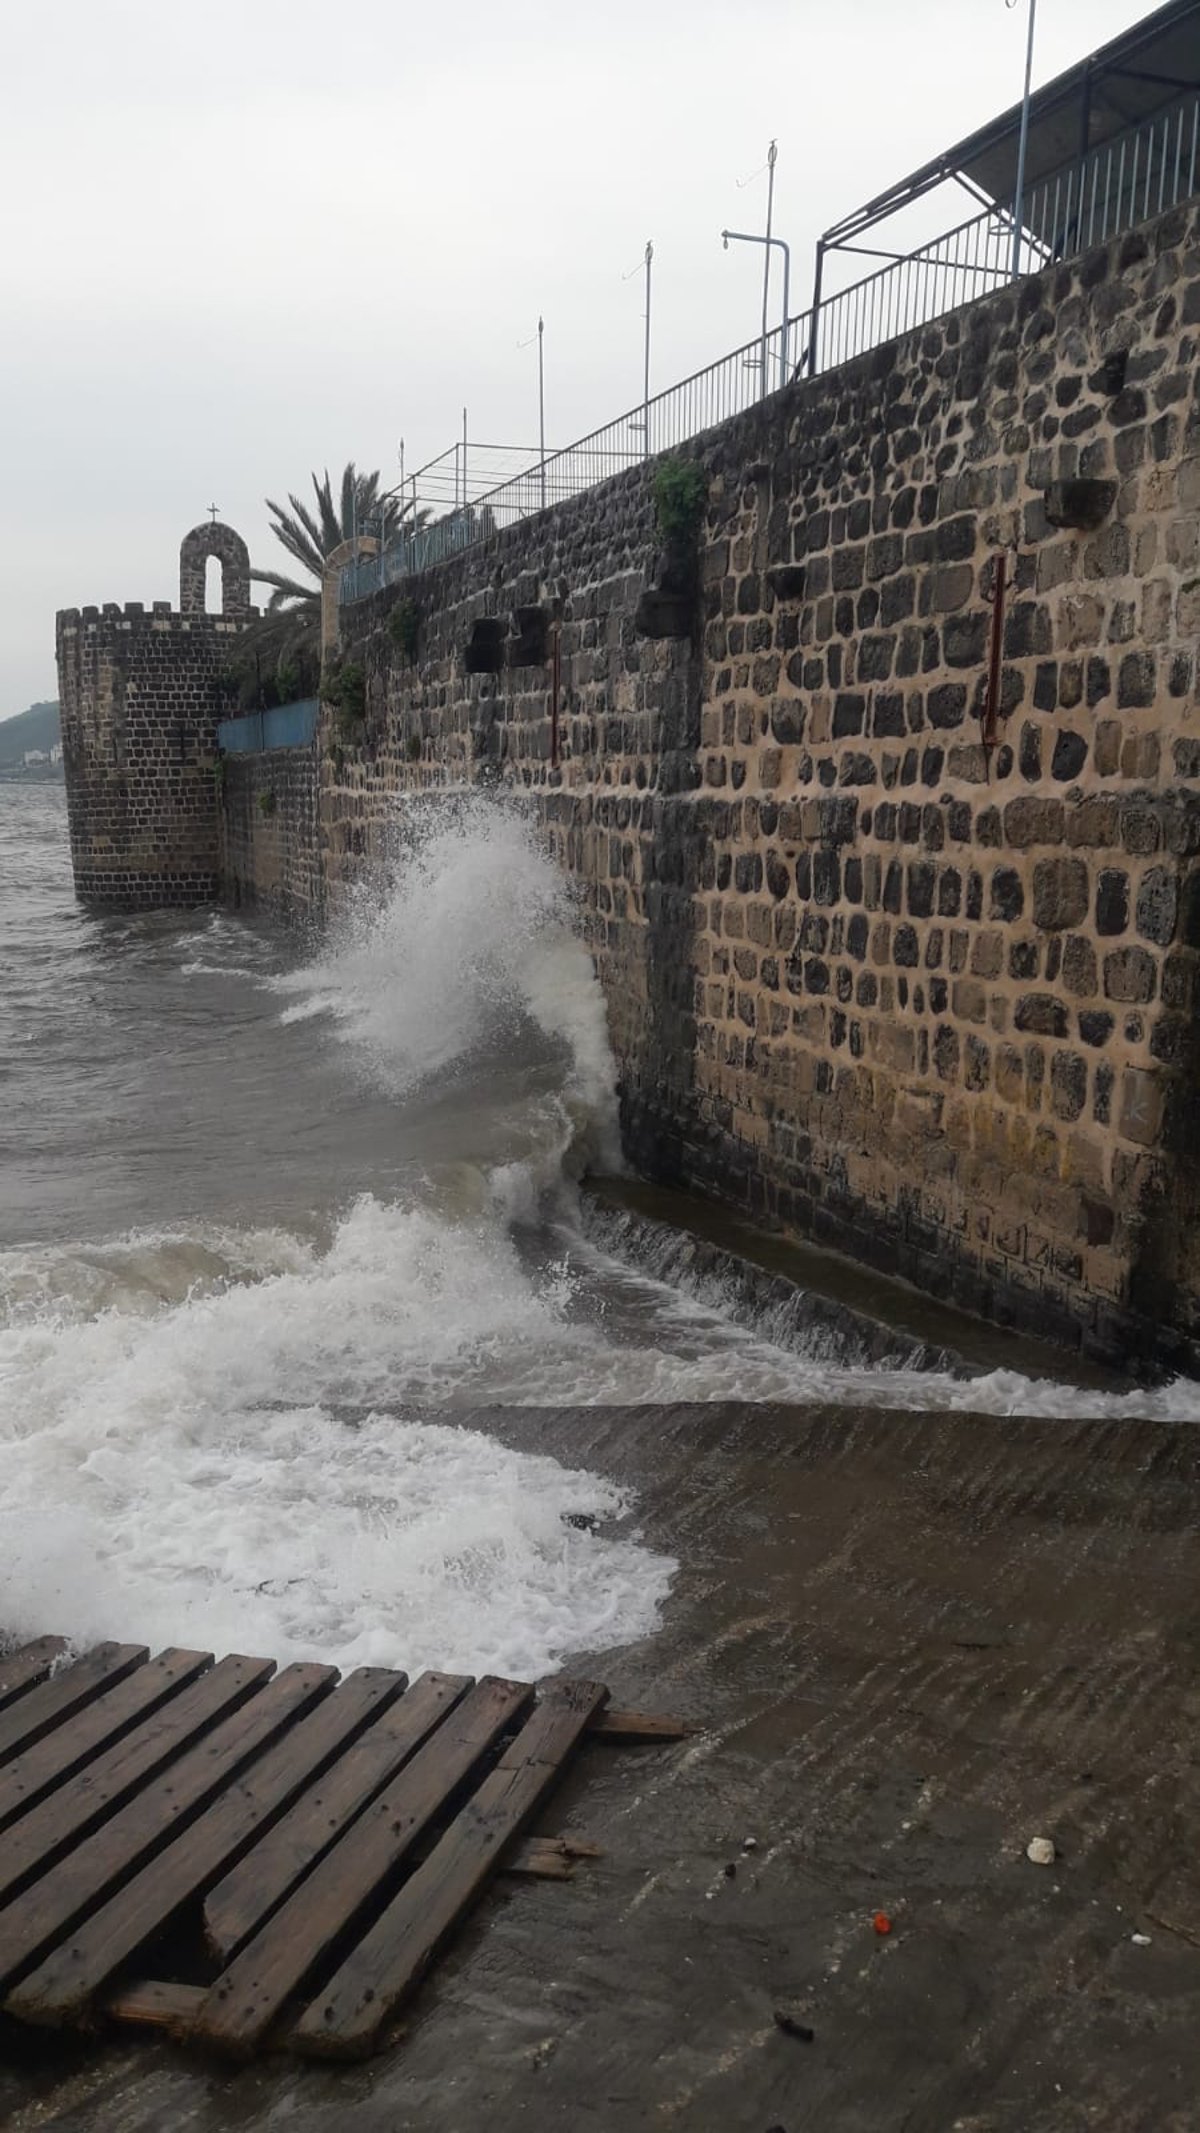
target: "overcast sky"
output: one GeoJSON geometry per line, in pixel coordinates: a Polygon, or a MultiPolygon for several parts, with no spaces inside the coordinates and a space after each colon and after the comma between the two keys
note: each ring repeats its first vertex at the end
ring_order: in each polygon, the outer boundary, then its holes
{"type": "MultiPolygon", "coordinates": [[[[521,443],[536,438],[536,348],[518,348],[545,313],[548,440],[565,444],[641,396],[642,282],[633,270],[654,239],[653,390],[752,338],[761,310],[761,257],[749,247],[721,251],[722,225],[762,228],[767,141],[778,136],[775,228],[793,247],[793,310],[807,302],[813,239],[833,220],[1019,97],[1027,5],[990,0],[568,0],[82,0],[1,0],[0,261],[5,297],[0,348],[4,505],[0,536],[0,716],[55,692],[52,624],[57,606],[177,596],[177,543],[212,501],[247,536],[255,562],[278,562],[262,503],[351,458],[396,480],[401,436],[409,469],[454,440],[466,403],[472,437],[521,443]]],[[[1144,0],[1040,0],[1035,80],[1044,80],[1150,11],[1144,0]]]]}

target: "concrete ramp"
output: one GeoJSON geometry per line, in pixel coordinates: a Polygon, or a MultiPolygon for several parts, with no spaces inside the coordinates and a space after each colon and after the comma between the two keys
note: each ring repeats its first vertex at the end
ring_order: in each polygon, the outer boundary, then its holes
{"type": "MultiPolygon", "coordinates": [[[[618,1705],[681,1713],[700,1729],[679,1743],[613,1756],[587,1743],[555,1800],[553,1836],[591,1839],[602,1854],[575,1880],[485,1907],[428,1984],[403,2048],[355,2080],[282,2061],[211,2089],[196,2066],[114,2048],[69,2078],[70,2124],[82,2133],[148,2133],[166,2123],[317,2132],[350,2094],[362,2126],[507,2133],[568,2124],[618,2133],[662,2125],[690,2133],[816,2127],[1022,2133],[1041,2128],[1190,2129],[1200,2086],[1200,1610],[1196,1573],[1200,1432],[1162,1423],[728,1406],[481,1411],[449,1418],[629,1484],[646,1538],[681,1564],[658,1636],[570,1670],[604,1676],[618,1705]],[[1049,1839],[1053,1864],[1030,1863],[1031,1838],[1049,1839]]],[[[12,2059],[0,2073],[0,2106],[19,2133],[53,2114],[57,2089],[44,2064],[12,2059]]]]}

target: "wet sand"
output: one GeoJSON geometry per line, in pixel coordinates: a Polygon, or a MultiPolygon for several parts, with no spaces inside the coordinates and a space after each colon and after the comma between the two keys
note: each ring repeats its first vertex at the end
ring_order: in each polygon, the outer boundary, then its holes
{"type": "Polygon", "coordinates": [[[488,1412],[455,1418],[634,1485],[646,1538],[682,1562],[660,1634],[594,1663],[620,1703],[689,1715],[700,1733],[664,1750],[590,1745],[539,1826],[584,1835],[605,1849],[568,1884],[502,1883],[413,2004],[397,2048],[366,2067],[328,2071],[277,2059],[232,2072],[165,2045],[121,2036],[90,2044],[2,2035],[0,2123],[18,2133],[54,2125],[84,2133],[354,2128],[356,2133],[529,2133],[529,2128],[639,2128],[1024,2133],[1036,2128],[1181,2133],[1200,2124],[1200,1611],[1195,1570],[1200,1434],[1187,1426],[728,1406],[488,1412]],[[1037,1868],[1023,1854],[1035,1834],[1055,1840],[1056,1864],[1037,1868]],[[776,2009],[813,2033],[809,2041],[780,2029],[776,2009]],[[886,1939],[871,1924],[880,1909],[894,1921],[886,1939]]]}

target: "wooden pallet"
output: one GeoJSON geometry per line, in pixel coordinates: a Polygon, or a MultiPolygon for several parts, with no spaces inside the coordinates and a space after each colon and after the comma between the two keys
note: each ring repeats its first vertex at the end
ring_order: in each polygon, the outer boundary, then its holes
{"type": "Polygon", "coordinates": [[[155,2026],[236,2057],[279,2043],[304,2056],[359,2058],[381,2048],[400,2008],[497,1869],[563,1879],[592,1847],[523,1835],[585,1734],[612,1739],[672,1740],[687,1729],[675,1722],[610,1711],[605,1687],[559,1679],[542,1688],[499,1679],[362,1668],[341,1682],[334,1668],[198,1653],[105,1643],[68,1665],[62,1640],[48,1637],[0,1659],[0,2003],[8,2016],[35,2026],[93,2026],[105,2018],[155,2026]]]}

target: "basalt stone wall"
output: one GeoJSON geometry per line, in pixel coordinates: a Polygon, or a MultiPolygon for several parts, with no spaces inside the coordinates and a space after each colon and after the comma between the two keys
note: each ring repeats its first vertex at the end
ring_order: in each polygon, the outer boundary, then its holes
{"type": "Polygon", "coordinates": [[[365,668],[365,717],[326,721],[319,807],[322,877],[335,895],[377,852],[398,792],[488,782],[527,791],[583,898],[618,1055],[629,1152],[647,1172],[701,1187],[990,1315],[1058,1334],[1098,1354],[1193,1357],[1200,1275],[1194,1113],[1200,826],[1200,365],[1200,236],[1195,205],[769,401],[688,448],[710,477],[691,636],[646,635],[679,623],[660,594],[649,472],[643,468],[344,613],[342,657],[365,668]],[[994,741],[983,726],[999,557],[1006,575],[994,741]]]}
{"type": "Polygon", "coordinates": [[[76,891],[86,902],[126,909],[195,904],[219,895],[218,827],[214,788],[217,722],[221,714],[215,680],[229,656],[230,638],[243,624],[204,614],[181,615],[164,602],[147,611],[139,604],[63,611],[57,618],[57,652],[69,824],[76,891]]]}
{"type": "Polygon", "coordinates": [[[236,907],[258,905],[290,923],[319,919],[323,904],[317,825],[318,770],[313,747],[296,747],[253,754],[230,754],[223,757],[220,772],[220,870],[224,897],[236,907]]]}

